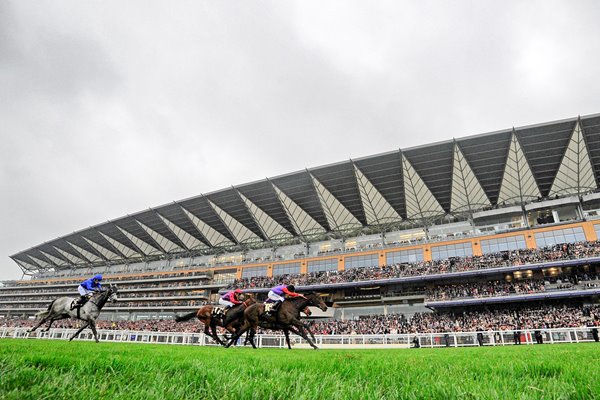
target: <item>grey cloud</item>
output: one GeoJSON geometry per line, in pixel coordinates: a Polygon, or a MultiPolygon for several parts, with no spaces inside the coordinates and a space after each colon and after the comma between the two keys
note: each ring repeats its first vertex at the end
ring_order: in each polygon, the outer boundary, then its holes
{"type": "Polygon", "coordinates": [[[593,80],[599,67],[599,28],[594,19],[600,9],[596,2],[563,3],[559,2],[407,2],[174,2],[17,2],[0,3],[0,194],[0,209],[4,210],[0,232],[0,279],[18,275],[18,270],[6,256],[68,232],[160,204],[254,180],[355,157],[457,137],[596,112],[599,90],[593,80]]]}

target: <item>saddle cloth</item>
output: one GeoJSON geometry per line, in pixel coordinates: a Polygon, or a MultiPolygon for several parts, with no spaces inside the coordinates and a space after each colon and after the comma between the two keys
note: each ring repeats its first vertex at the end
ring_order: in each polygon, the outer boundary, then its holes
{"type": "Polygon", "coordinates": [[[225,315],[226,313],[226,307],[213,306],[212,315],[215,316],[220,317],[225,315]]]}
{"type": "Polygon", "coordinates": [[[275,305],[275,303],[264,303],[265,311],[265,313],[269,313],[275,305]]]}

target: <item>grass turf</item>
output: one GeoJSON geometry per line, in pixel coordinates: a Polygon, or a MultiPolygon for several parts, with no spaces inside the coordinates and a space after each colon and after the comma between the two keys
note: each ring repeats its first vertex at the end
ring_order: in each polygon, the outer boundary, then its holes
{"type": "Polygon", "coordinates": [[[600,348],[596,343],[585,344],[468,348],[365,350],[304,350],[231,348],[136,344],[77,342],[46,340],[0,339],[0,399],[159,399],[451,399],[587,399],[600,398],[600,348]]]}

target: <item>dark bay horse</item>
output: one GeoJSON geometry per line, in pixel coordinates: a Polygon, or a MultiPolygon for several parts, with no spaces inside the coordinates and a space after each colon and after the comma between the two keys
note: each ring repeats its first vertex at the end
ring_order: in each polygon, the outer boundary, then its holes
{"type": "Polygon", "coordinates": [[[277,330],[283,330],[288,348],[291,349],[289,337],[289,332],[295,333],[305,339],[314,349],[318,348],[314,342],[314,336],[308,327],[300,320],[300,312],[310,306],[318,306],[322,311],[326,311],[327,307],[319,295],[315,293],[309,293],[303,296],[300,296],[285,300],[281,305],[274,316],[265,315],[265,305],[262,303],[256,303],[246,308],[243,313],[244,319],[244,323],[240,328],[231,338],[225,347],[230,346],[247,331],[249,331],[248,339],[255,349],[254,337],[258,326],[266,329],[277,330]],[[310,333],[310,337],[306,334],[310,333]]]}
{"type": "Polygon", "coordinates": [[[43,324],[49,321],[49,324],[44,331],[48,331],[53,323],[58,320],[70,318],[74,318],[79,319],[85,322],[82,326],[69,340],[71,341],[80,334],[83,330],[89,326],[93,333],[96,342],[99,342],[96,327],[96,322],[101,310],[108,301],[116,302],[117,298],[117,286],[111,284],[108,289],[95,292],[91,297],[79,310],[70,308],[75,298],[71,297],[61,297],[55,300],[48,306],[47,310],[37,313],[35,316],[41,319],[39,323],[28,332],[34,331],[43,324]]]}
{"type": "Polygon", "coordinates": [[[220,317],[218,318],[213,315],[214,305],[205,305],[201,307],[196,311],[180,316],[176,316],[175,321],[180,322],[187,321],[195,317],[197,317],[204,325],[204,333],[212,338],[218,343],[222,345],[226,345],[219,337],[217,333],[217,326],[220,326],[224,328],[233,335],[243,323],[243,314],[245,309],[256,302],[255,298],[250,294],[245,294],[246,299],[241,304],[231,307],[226,313],[224,317],[220,317]]]}

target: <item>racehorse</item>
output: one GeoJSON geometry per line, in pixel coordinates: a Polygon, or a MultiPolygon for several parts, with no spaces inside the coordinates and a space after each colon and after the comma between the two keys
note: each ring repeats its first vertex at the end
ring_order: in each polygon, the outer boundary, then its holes
{"type": "Polygon", "coordinates": [[[249,331],[248,339],[255,349],[254,337],[258,326],[266,329],[277,330],[283,330],[288,348],[291,349],[289,337],[289,332],[295,333],[305,339],[314,349],[318,349],[314,342],[314,334],[310,331],[309,327],[300,320],[300,312],[310,306],[318,306],[322,311],[326,311],[327,307],[319,295],[315,293],[309,293],[303,296],[294,297],[286,300],[282,303],[274,316],[266,315],[264,303],[257,303],[247,307],[243,314],[244,316],[244,323],[236,333],[230,339],[226,346],[227,347],[231,346],[244,332],[249,331]],[[310,333],[310,337],[306,334],[310,333]]]}
{"type": "Polygon", "coordinates": [[[68,340],[71,341],[81,333],[88,325],[93,332],[96,343],[100,342],[99,341],[96,329],[96,322],[101,310],[108,301],[117,302],[117,294],[118,290],[116,286],[111,284],[106,290],[95,292],[87,302],[82,306],[71,310],[71,304],[77,299],[70,297],[61,297],[54,300],[48,307],[46,311],[41,311],[35,315],[41,319],[39,323],[27,332],[32,332],[45,323],[50,321],[49,325],[42,331],[48,331],[53,323],[58,320],[70,318],[75,318],[83,321],[86,323],[68,340]]]}
{"type": "Polygon", "coordinates": [[[218,317],[212,314],[216,307],[213,305],[205,305],[201,307],[196,311],[180,316],[176,316],[175,321],[180,322],[187,321],[195,317],[196,317],[205,325],[204,333],[212,338],[218,343],[222,345],[226,345],[219,337],[217,333],[217,326],[220,326],[224,328],[233,335],[237,331],[243,322],[243,315],[245,308],[257,302],[252,294],[245,294],[246,299],[240,304],[233,306],[226,312],[224,316],[218,317]]]}

